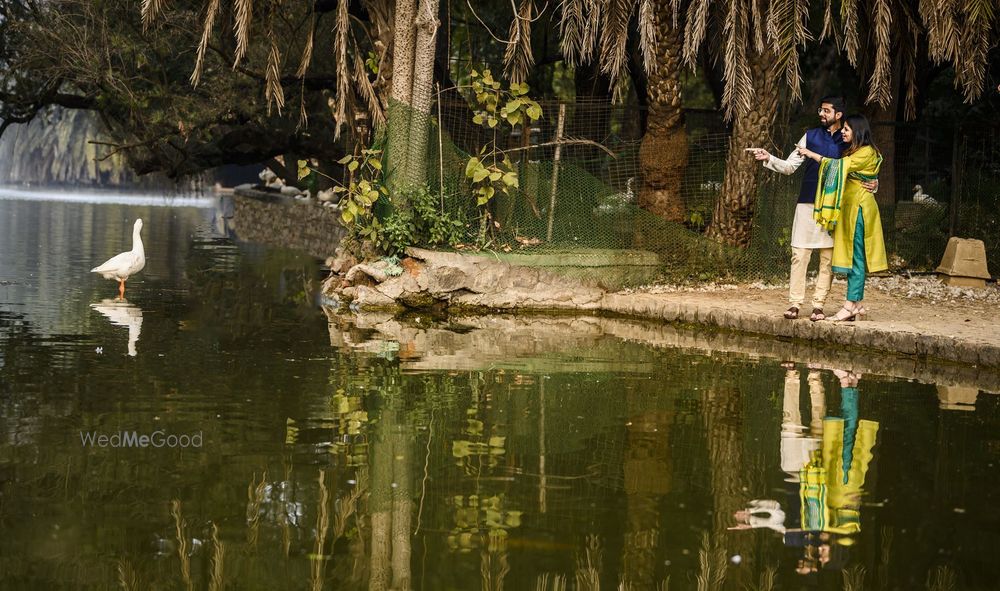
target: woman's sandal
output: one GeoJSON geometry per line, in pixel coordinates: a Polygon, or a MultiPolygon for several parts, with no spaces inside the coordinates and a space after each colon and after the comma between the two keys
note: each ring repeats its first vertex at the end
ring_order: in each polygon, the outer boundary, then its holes
{"type": "Polygon", "coordinates": [[[846,321],[849,322],[854,321],[858,313],[857,311],[847,309],[846,307],[842,307],[840,311],[839,310],[837,314],[830,318],[833,322],[842,322],[846,321]]]}
{"type": "Polygon", "coordinates": [[[822,308],[814,308],[810,316],[810,321],[815,322],[827,319],[822,308]]]}
{"type": "Polygon", "coordinates": [[[783,315],[785,319],[794,320],[798,318],[799,313],[799,309],[797,306],[793,306],[786,310],[783,315]]]}

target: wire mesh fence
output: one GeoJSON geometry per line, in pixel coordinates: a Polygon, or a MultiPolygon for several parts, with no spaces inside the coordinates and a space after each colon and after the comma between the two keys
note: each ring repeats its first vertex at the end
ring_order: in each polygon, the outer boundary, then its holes
{"type": "MultiPolygon", "coordinates": [[[[662,279],[685,277],[721,280],[766,280],[786,277],[790,256],[791,225],[801,174],[783,176],[753,164],[757,178],[757,196],[752,217],[752,238],[748,248],[727,247],[705,236],[723,187],[730,136],[719,112],[687,111],[688,163],[672,182],[679,186],[684,204],[683,221],[668,221],[638,206],[643,183],[639,154],[644,119],[648,116],[643,110],[593,101],[569,103],[541,102],[542,116],[530,125],[512,127],[502,123],[493,128],[475,124],[469,103],[455,93],[443,95],[427,117],[396,104],[389,108],[406,110],[405,117],[390,118],[390,126],[403,119],[412,131],[414,121],[425,123],[428,140],[419,157],[432,193],[440,194],[441,210],[461,220],[465,229],[463,244],[497,252],[569,253],[582,267],[615,251],[644,251],[656,254],[662,279]],[[507,194],[498,192],[485,207],[488,217],[477,204],[465,167],[473,156],[481,157],[484,146],[494,147],[518,173],[518,187],[507,194]]],[[[895,128],[893,145],[884,147],[887,157],[880,180],[880,206],[891,264],[895,269],[930,270],[938,262],[950,233],[984,239],[993,256],[999,255],[996,210],[1000,197],[1000,134],[996,129],[956,132],[952,141],[945,143],[917,124],[895,128]]],[[[772,152],[787,156],[804,130],[785,127],[775,131],[772,152]]],[[[394,155],[388,148],[384,158],[391,169],[394,155]]]]}

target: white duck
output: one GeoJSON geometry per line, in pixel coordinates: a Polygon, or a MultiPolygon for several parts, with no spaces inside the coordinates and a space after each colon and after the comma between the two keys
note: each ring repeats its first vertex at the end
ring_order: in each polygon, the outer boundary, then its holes
{"type": "Polygon", "coordinates": [[[121,253],[113,257],[101,265],[92,269],[91,272],[98,273],[107,279],[114,279],[119,281],[119,299],[124,299],[125,281],[132,275],[142,270],[145,265],[144,250],[140,235],[143,223],[141,219],[137,219],[134,224],[133,233],[133,247],[131,251],[121,253]]]}
{"type": "Polygon", "coordinates": [[[924,203],[933,204],[938,203],[931,196],[923,192],[922,186],[918,184],[914,186],[913,201],[919,203],[924,203]]]}

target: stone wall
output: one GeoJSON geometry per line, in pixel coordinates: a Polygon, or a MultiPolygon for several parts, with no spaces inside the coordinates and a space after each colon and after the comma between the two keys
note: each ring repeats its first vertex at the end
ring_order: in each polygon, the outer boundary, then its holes
{"type": "Polygon", "coordinates": [[[242,240],[295,249],[322,259],[333,256],[346,231],[340,220],[340,212],[334,208],[325,207],[314,200],[302,200],[277,194],[249,189],[237,189],[234,193],[235,206],[233,223],[236,234],[242,240]]]}

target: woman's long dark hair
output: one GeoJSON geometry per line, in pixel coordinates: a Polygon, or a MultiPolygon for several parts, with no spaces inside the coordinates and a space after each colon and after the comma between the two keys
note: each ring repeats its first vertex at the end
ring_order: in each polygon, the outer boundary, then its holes
{"type": "Polygon", "coordinates": [[[859,114],[852,114],[845,118],[845,124],[851,128],[852,132],[852,140],[850,145],[844,154],[845,156],[853,154],[862,147],[867,146],[871,146],[876,152],[881,154],[874,142],[871,127],[867,118],[859,114]]]}

